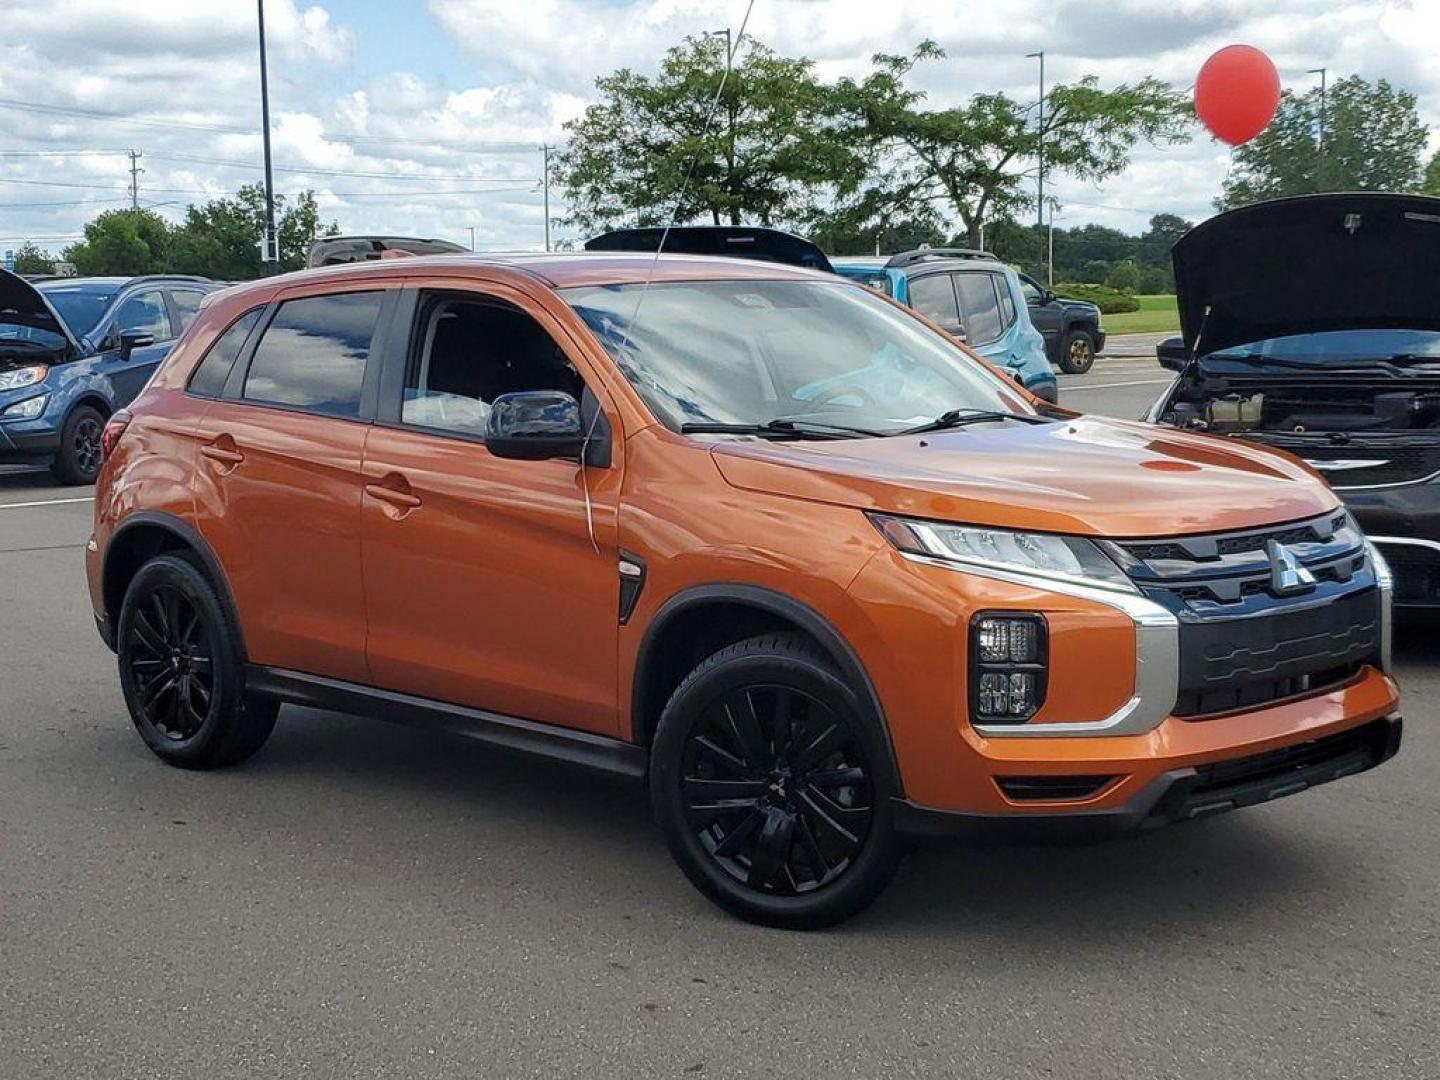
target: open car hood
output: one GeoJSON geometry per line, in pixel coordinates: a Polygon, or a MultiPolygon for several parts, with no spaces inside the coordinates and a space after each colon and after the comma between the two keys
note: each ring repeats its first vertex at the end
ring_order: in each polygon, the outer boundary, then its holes
{"type": "Polygon", "coordinates": [[[1187,350],[1195,350],[1198,338],[1200,356],[1274,337],[1339,330],[1396,329],[1440,331],[1440,198],[1380,193],[1351,193],[1294,197],[1256,204],[1220,214],[1198,225],[1178,241],[1172,252],[1183,338],[1187,350]]]}
{"type": "Polygon", "coordinates": [[[32,284],[16,274],[0,269],[0,323],[24,326],[62,335],[74,354],[81,351],[78,341],[39,290],[32,284]]]}
{"type": "Polygon", "coordinates": [[[617,230],[600,235],[586,242],[586,251],[607,251],[655,252],[663,240],[666,253],[734,257],[786,264],[834,273],[830,261],[820,248],[807,239],[774,228],[742,226],[672,226],[667,230],[663,227],[642,227],[617,230]]]}

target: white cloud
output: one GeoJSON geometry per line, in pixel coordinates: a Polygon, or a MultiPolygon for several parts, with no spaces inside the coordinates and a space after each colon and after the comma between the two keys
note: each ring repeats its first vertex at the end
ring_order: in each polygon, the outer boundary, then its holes
{"type": "MultiPolygon", "coordinates": [[[[745,0],[428,0],[429,13],[466,61],[463,81],[418,70],[367,77],[356,65],[363,24],[343,3],[267,0],[277,189],[316,188],[323,208],[348,231],[408,232],[467,240],[473,224],[484,247],[535,247],[542,237],[539,145],[560,140],[564,122],[584,110],[596,78],[622,65],[653,72],[663,52],[686,35],[740,23],[745,0]]],[[[34,236],[54,250],[95,212],[128,201],[128,147],[144,151],[141,197],[177,217],[186,202],[229,191],[261,176],[254,0],[6,0],[7,61],[0,69],[0,98],[143,119],[145,124],[0,106],[0,149],[27,151],[107,150],[109,154],[0,158],[0,247],[34,236]]],[[[1014,0],[1006,4],[925,0],[883,5],[872,0],[756,0],[749,31],[782,53],[809,55],[825,77],[863,74],[875,51],[905,52],[928,36],[947,48],[948,59],[923,66],[916,79],[937,106],[981,90],[1002,90],[1025,100],[1034,95],[1035,63],[1023,54],[1045,48],[1049,78],[1069,80],[1089,72],[1113,83],[1152,73],[1186,87],[1211,50],[1245,40],[1272,53],[1288,86],[1310,86],[1309,67],[1388,78],[1418,94],[1426,122],[1440,130],[1440,70],[1430,58],[1440,31],[1440,0],[1084,0],[1014,0]]],[[[1127,172],[1097,187],[1057,177],[1062,224],[1093,220],[1137,230],[1153,212],[1205,215],[1227,169],[1228,151],[1202,136],[1186,147],[1140,150],[1127,172]]]]}

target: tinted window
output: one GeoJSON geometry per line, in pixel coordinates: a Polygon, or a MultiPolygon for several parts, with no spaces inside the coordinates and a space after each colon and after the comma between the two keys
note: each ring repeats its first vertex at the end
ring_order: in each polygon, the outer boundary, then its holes
{"type": "Polygon", "coordinates": [[[1004,328],[1009,328],[1016,320],[1016,308],[1009,284],[1005,279],[997,276],[995,280],[996,289],[999,295],[1004,328]]]}
{"type": "Polygon", "coordinates": [[[75,335],[82,336],[95,329],[115,296],[114,288],[98,289],[91,286],[47,285],[40,290],[48,302],[75,335]]]}
{"type": "Polygon", "coordinates": [[[211,346],[190,379],[189,390],[193,393],[208,397],[217,397],[221,392],[232,368],[242,349],[246,339],[261,315],[263,308],[256,308],[245,314],[220,336],[211,346]]]}
{"type": "Polygon", "coordinates": [[[192,290],[173,290],[171,294],[179,316],[179,331],[183,333],[193,321],[198,311],[200,303],[205,294],[192,290]]]}
{"type": "Polygon", "coordinates": [[[364,372],[382,299],[379,291],[306,298],[284,302],[259,342],[245,379],[244,399],[292,406],[343,418],[358,416],[364,372]]]}
{"type": "Polygon", "coordinates": [[[995,340],[1002,332],[1002,321],[995,289],[995,276],[989,273],[978,272],[955,275],[969,344],[982,344],[995,340]]]}
{"type": "Polygon", "coordinates": [[[928,276],[911,279],[909,283],[910,305],[913,309],[943,326],[952,327],[960,325],[961,321],[950,274],[934,274],[928,276]]]}
{"type": "Polygon", "coordinates": [[[562,390],[579,399],[584,383],[556,343],[542,327],[518,309],[494,303],[438,297],[422,308],[421,331],[407,374],[402,409],[403,423],[479,436],[483,436],[491,404],[499,394],[531,390],[562,390]]]}
{"type": "Polygon", "coordinates": [[[121,333],[149,334],[156,342],[169,340],[172,335],[169,319],[162,295],[159,291],[148,291],[133,296],[122,303],[116,315],[116,330],[121,333]]]}
{"type": "Polygon", "coordinates": [[[1032,278],[1021,275],[1021,283],[1022,293],[1027,304],[1038,304],[1041,299],[1041,290],[1039,285],[1032,278]]]}

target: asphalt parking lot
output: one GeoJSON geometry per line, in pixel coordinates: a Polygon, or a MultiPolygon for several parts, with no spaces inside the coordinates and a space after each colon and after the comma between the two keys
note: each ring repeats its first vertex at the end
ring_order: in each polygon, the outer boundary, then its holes
{"type": "MultiPolygon", "coordinates": [[[[1401,626],[1399,660],[1408,730],[1401,757],[1378,771],[1271,805],[1099,847],[919,850],[874,909],[838,930],[805,936],[749,927],[710,908],[669,861],[638,788],[436,736],[310,710],[286,709],[268,747],[245,767],[204,775],[160,765],[131,731],[109,654],[92,627],[81,565],[91,512],[86,489],[55,488],[44,471],[0,471],[0,1077],[611,1077],[686,1076],[1079,1078],[1440,1077],[1440,647],[1431,628],[1401,626]]],[[[1062,403],[1134,418],[1168,381],[1148,355],[1118,349],[1086,376],[1061,378],[1062,403]]]]}

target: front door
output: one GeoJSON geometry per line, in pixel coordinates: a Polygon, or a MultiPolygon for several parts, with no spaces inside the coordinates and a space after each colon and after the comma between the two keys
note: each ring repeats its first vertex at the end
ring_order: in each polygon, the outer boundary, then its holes
{"type": "Polygon", "coordinates": [[[573,344],[554,320],[527,299],[496,287],[495,293],[428,291],[410,294],[415,314],[408,353],[388,358],[377,423],[369,436],[364,459],[363,554],[369,633],[367,655],[373,681],[383,688],[522,718],[609,734],[616,733],[618,597],[616,510],[620,481],[618,454],[609,468],[562,459],[523,461],[495,458],[484,448],[483,434],[490,404],[502,392],[561,389],[583,400],[595,439],[611,440],[616,421],[585,388],[573,344]]]}
{"type": "Polygon", "coordinates": [[[169,351],[175,337],[164,296],[160,290],[153,289],[137,292],[119,304],[112,327],[106,335],[102,346],[104,353],[99,369],[110,379],[116,407],[122,407],[130,403],[139,393],[169,351]],[[137,347],[126,357],[120,349],[120,336],[123,332],[148,335],[152,340],[150,344],[137,347]]]}

